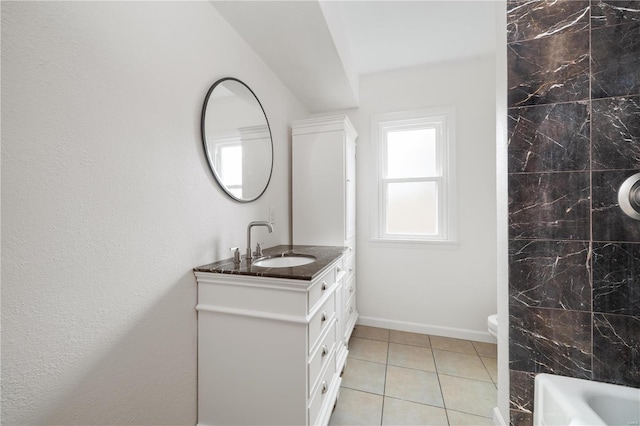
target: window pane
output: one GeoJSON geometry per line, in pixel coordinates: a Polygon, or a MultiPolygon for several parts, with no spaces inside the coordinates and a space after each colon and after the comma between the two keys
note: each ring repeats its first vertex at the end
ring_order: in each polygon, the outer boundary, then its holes
{"type": "Polygon", "coordinates": [[[220,176],[222,181],[229,192],[238,198],[242,198],[242,146],[239,144],[233,144],[220,147],[220,176]]]}
{"type": "Polygon", "coordinates": [[[387,183],[387,224],[387,234],[405,234],[438,235],[438,227],[437,182],[404,182],[400,183],[387,183]]]}
{"type": "Polygon", "coordinates": [[[233,145],[221,146],[220,155],[221,159],[220,163],[221,165],[220,170],[221,178],[225,186],[242,185],[242,149],[241,145],[233,145]]]}
{"type": "Polygon", "coordinates": [[[436,176],[437,171],[436,164],[436,130],[433,128],[425,129],[393,131],[387,131],[387,173],[386,177],[393,178],[436,176]]]}

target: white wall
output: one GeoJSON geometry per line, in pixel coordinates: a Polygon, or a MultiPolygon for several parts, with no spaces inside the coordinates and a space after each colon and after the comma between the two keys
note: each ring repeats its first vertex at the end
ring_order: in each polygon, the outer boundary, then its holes
{"type": "Polygon", "coordinates": [[[207,2],[2,2],[2,424],[192,424],[196,423],[196,284],[191,268],[229,256],[228,248],[235,245],[244,249],[248,221],[268,218],[269,205],[277,207],[276,232],[255,231],[266,246],[289,242],[290,122],[308,116],[304,108],[207,2]],[[246,82],[260,98],[270,122],[275,144],[274,174],[265,195],[255,203],[243,204],[232,201],[218,188],[206,164],[200,140],[199,125],[202,103],[208,87],[222,76],[234,76],[246,82]]]}
{"type": "Polygon", "coordinates": [[[360,109],[348,112],[359,135],[357,149],[358,246],[357,251],[358,289],[358,306],[361,324],[379,326],[438,335],[495,342],[487,331],[487,316],[496,312],[496,243],[495,66],[493,57],[483,57],[463,61],[438,64],[364,76],[360,82],[360,109]],[[373,197],[375,189],[370,183],[371,154],[370,119],[374,114],[448,105],[455,106],[459,245],[453,246],[394,245],[371,242],[370,210],[376,208],[373,197]]]}

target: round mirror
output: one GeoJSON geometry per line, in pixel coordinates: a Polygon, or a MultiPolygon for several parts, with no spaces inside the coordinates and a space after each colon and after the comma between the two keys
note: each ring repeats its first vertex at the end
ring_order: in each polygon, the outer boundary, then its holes
{"type": "Polygon", "coordinates": [[[229,196],[240,202],[249,202],[258,199],[265,191],[271,178],[273,161],[273,150],[271,134],[267,118],[262,106],[254,93],[248,86],[238,79],[228,77],[219,80],[212,85],[205,98],[201,120],[201,130],[204,149],[209,165],[218,183],[229,196]]]}

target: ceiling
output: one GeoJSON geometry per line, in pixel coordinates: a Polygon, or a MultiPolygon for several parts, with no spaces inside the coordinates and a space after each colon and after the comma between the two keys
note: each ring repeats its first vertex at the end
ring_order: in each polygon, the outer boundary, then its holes
{"type": "Polygon", "coordinates": [[[453,0],[389,1],[382,0],[320,1],[316,0],[280,1],[215,1],[211,3],[312,113],[358,107],[358,82],[361,75],[492,54],[495,50],[495,7],[492,1],[453,0]]]}

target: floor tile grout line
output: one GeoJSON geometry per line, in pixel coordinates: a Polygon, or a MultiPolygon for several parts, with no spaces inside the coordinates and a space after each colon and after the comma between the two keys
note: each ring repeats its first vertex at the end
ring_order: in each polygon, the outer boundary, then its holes
{"type": "MultiPolygon", "coordinates": [[[[475,349],[479,356],[484,356],[478,352],[476,347],[476,343],[481,344],[486,344],[495,345],[495,343],[482,341],[450,337],[419,333],[411,332],[404,332],[410,334],[418,335],[427,337],[430,342],[432,338],[441,338],[470,343],[475,349]]],[[[383,329],[379,327],[356,325],[356,327],[362,327],[373,328],[381,330],[387,330],[389,338],[383,340],[376,338],[368,337],[364,336],[360,336],[354,333],[352,337],[362,338],[371,340],[384,341],[391,343],[406,344],[412,346],[421,346],[413,344],[404,342],[391,341],[390,332],[395,331],[403,332],[398,330],[387,329],[383,329]]],[[[445,348],[440,350],[446,350],[445,348]]],[[[441,349],[439,348],[433,348],[436,349],[441,349]]]]}
{"type": "Polygon", "coordinates": [[[488,374],[491,381],[491,382],[495,384],[495,383],[492,376],[487,367],[487,366],[483,360],[481,356],[479,356],[481,362],[485,369],[488,374]]]}
{"type": "Polygon", "coordinates": [[[445,352],[454,353],[460,354],[467,355],[475,356],[475,354],[471,354],[467,352],[454,351],[445,349],[435,348],[431,348],[434,350],[445,352]]]}
{"type": "Polygon", "coordinates": [[[450,411],[463,414],[475,416],[487,419],[492,419],[492,417],[489,417],[476,414],[463,411],[459,410],[449,409],[446,410],[449,411],[450,411]]]}
{"type": "Polygon", "coordinates": [[[390,348],[387,348],[387,362],[385,363],[378,362],[367,359],[358,358],[350,356],[351,359],[363,362],[366,362],[379,365],[391,366],[399,368],[435,374],[440,374],[448,376],[487,383],[495,383],[490,374],[485,364],[480,356],[457,352],[443,351],[444,352],[454,353],[462,355],[466,355],[474,357],[478,359],[487,375],[488,380],[486,380],[443,372],[438,372],[435,357],[434,350],[438,350],[440,349],[424,348],[421,349],[430,349],[434,360],[434,364],[436,371],[429,370],[390,363],[388,359],[390,348]]]}
{"type": "MultiPolygon", "coordinates": [[[[434,361],[434,367],[436,371],[436,378],[438,382],[438,387],[442,401],[443,408],[445,411],[445,416],[447,421],[447,425],[450,425],[451,423],[449,419],[449,415],[447,409],[447,405],[445,401],[444,394],[442,389],[442,385],[440,379],[440,375],[438,371],[438,366],[436,360],[433,346],[431,346],[431,351],[432,357],[434,361]]],[[[431,344],[431,337],[430,339],[429,338],[431,344]]]]}
{"type": "MultiPolygon", "coordinates": [[[[425,348],[429,348],[432,346],[427,346],[409,343],[386,340],[375,339],[366,337],[358,336],[352,336],[355,338],[368,340],[380,342],[384,342],[389,344],[404,345],[414,347],[425,348]]],[[[450,351],[453,352],[455,351],[450,351]]]]}
{"type": "Polygon", "coordinates": [[[386,389],[387,377],[389,357],[390,345],[388,341],[387,344],[387,353],[385,367],[385,378],[383,386],[382,404],[380,416],[380,425],[382,426],[384,415],[384,410],[386,394],[386,389]]]}
{"type": "Polygon", "coordinates": [[[450,411],[489,419],[493,417],[484,416],[474,413],[457,409],[448,408],[430,404],[428,404],[408,399],[401,398],[393,396],[383,395],[368,391],[346,387],[343,386],[344,389],[348,389],[355,392],[359,392],[364,393],[375,396],[382,397],[383,399],[383,405],[384,403],[384,398],[387,398],[411,403],[424,406],[443,409],[447,412],[450,411]]]}
{"type": "MultiPolygon", "coordinates": [[[[434,348],[432,344],[430,335],[425,335],[429,341],[429,346],[419,345],[401,342],[395,342],[391,341],[391,330],[389,330],[389,340],[383,340],[375,339],[355,335],[352,337],[373,341],[383,342],[387,344],[386,353],[386,362],[382,363],[366,359],[350,357],[354,360],[385,366],[384,371],[384,381],[382,395],[372,392],[345,387],[345,389],[350,389],[357,392],[361,392],[377,396],[382,397],[382,406],[380,414],[380,424],[383,425],[385,399],[388,398],[420,405],[444,409],[447,422],[450,426],[449,411],[490,419],[492,418],[474,413],[447,408],[442,387],[441,376],[444,376],[476,382],[483,383],[491,383],[497,387],[479,350],[472,340],[458,339],[459,340],[465,340],[470,343],[474,349],[475,355],[465,352],[461,352],[453,350],[434,348]],[[442,407],[412,400],[389,396],[386,393],[387,375],[389,366],[420,372],[435,374],[438,381],[438,386],[442,400],[442,407]],[[439,372],[435,357],[435,350],[444,352],[475,356],[482,364],[486,373],[489,377],[489,381],[481,380],[474,378],[465,377],[439,372]],[[391,342],[399,345],[430,350],[436,372],[399,365],[390,364],[391,342]]],[[[490,355],[486,355],[485,358],[492,359],[497,359],[490,355]]]]}
{"type": "Polygon", "coordinates": [[[349,359],[365,362],[368,362],[380,365],[387,365],[387,363],[383,363],[374,361],[367,359],[357,358],[353,356],[349,356],[349,359]]]}
{"type": "MultiPolygon", "coordinates": [[[[477,342],[473,340],[462,339],[456,338],[448,338],[467,342],[471,344],[474,350],[474,354],[457,350],[436,347],[430,342],[428,346],[412,343],[393,341],[390,337],[385,340],[378,338],[367,337],[365,336],[353,335],[354,338],[364,339],[369,340],[381,342],[391,343],[400,345],[413,346],[411,347],[431,348],[437,350],[470,355],[476,355],[480,357],[492,358],[496,359],[497,357],[490,355],[484,355],[480,353],[474,343],[482,343],[493,344],[488,342],[477,342]]],[[[442,336],[435,336],[424,334],[424,336],[428,336],[430,340],[433,337],[448,337],[442,336]]]]}
{"type": "Polygon", "coordinates": [[[423,369],[408,367],[399,365],[391,364],[388,363],[387,366],[391,366],[397,368],[405,369],[415,371],[422,372],[426,373],[437,374],[435,371],[423,370],[423,369]]]}
{"type": "Polygon", "coordinates": [[[341,388],[346,389],[357,392],[365,393],[371,395],[382,397],[384,397],[384,394],[380,394],[370,391],[354,388],[342,385],[341,384],[341,388]]]}
{"type": "Polygon", "coordinates": [[[412,347],[423,348],[431,348],[431,346],[425,346],[414,344],[404,343],[398,342],[394,342],[390,341],[387,343],[391,344],[408,346],[412,347]]]}
{"type": "Polygon", "coordinates": [[[472,341],[472,346],[478,357],[480,357],[480,355],[477,348],[473,343],[472,341]]]}
{"type": "MultiPolygon", "coordinates": [[[[488,383],[495,383],[485,364],[482,360],[482,357],[476,355],[457,353],[459,354],[471,356],[475,357],[480,363],[484,369],[488,380],[484,380],[476,378],[469,377],[453,374],[452,373],[438,372],[438,376],[440,374],[452,377],[456,377],[471,380],[488,383]]],[[[434,361],[437,369],[437,364],[435,358],[435,353],[433,353],[434,361]]],[[[439,349],[434,349],[437,350],[439,349]]]]}
{"type": "Polygon", "coordinates": [[[466,377],[453,375],[454,374],[443,373],[439,373],[438,376],[445,376],[454,378],[459,379],[469,380],[470,381],[483,383],[496,384],[491,380],[483,380],[466,377]]]}
{"type": "MultiPolygon", "coordinates": [[[[410,403],[423,406],[430,407],[434,408],[445,409],[444,407],[440,406],[417,401],[409,399],[406,399],[395,396],[390,396],[386,395],[383,397],[399,401],[407,402],[410,403]]],[[[468,414],[470,413],[465,413],[468,414]]]]}

